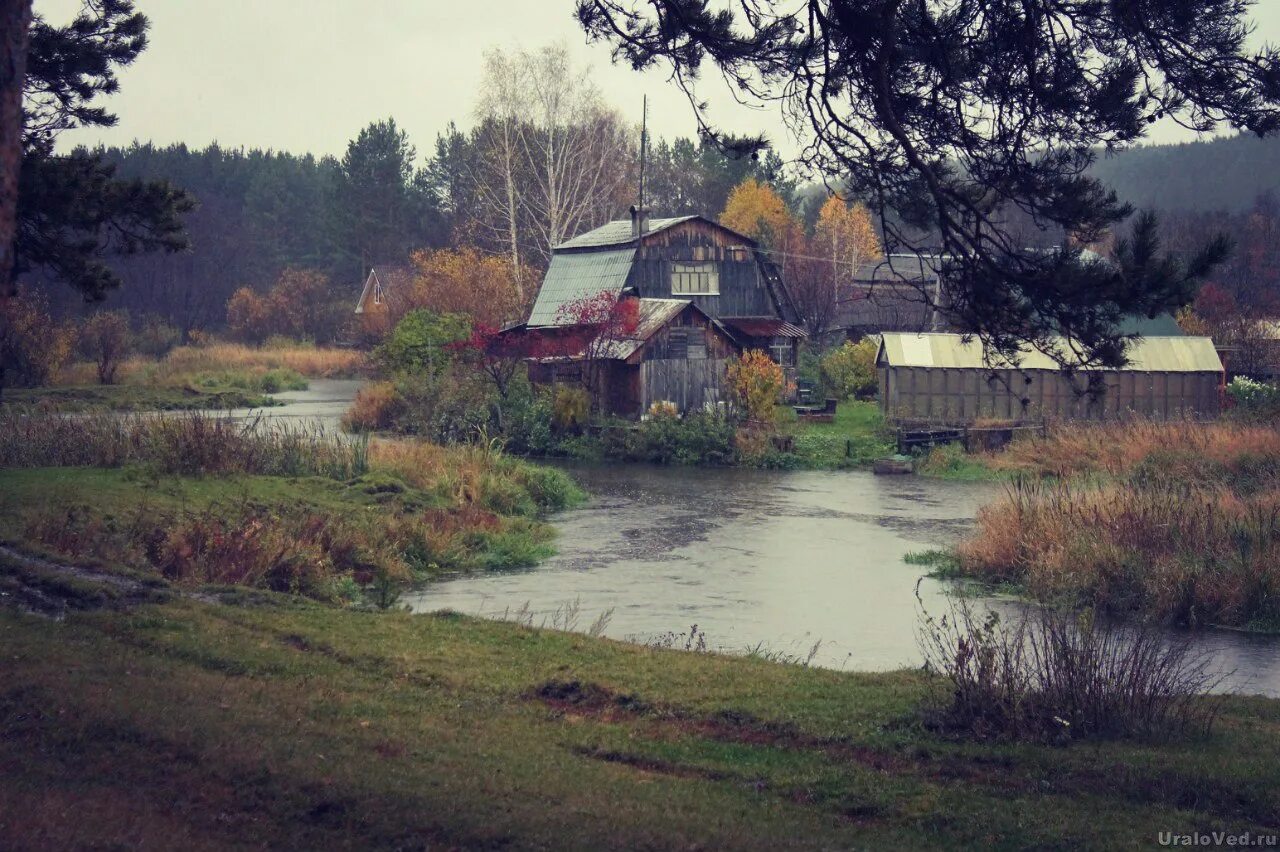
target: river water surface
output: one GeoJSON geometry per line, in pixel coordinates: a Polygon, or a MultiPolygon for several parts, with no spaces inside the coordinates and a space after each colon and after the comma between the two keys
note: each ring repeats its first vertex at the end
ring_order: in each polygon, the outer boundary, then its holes
{"type": "MultiPolygon", "coordinates": [[[[922,663],[915,633],[920,605],[938,616],[947,611],[952,584],[923,577],[929,569],[904,563],[904,555],[953,544],[971,525],[979,507],[1000,494],[1000,486],[982,483],[958,483],[913,477],[877,477],[865,472],[781,472],[630,465],[562,465],[591,495],[585,506],[555,516],[557,556],[530,570],[455,577],[435,584],[404,598],[417,611],[451,610],[495,618],[526,611],[535,624],[551,624],[571,606],[578,610],[576,629],[585,630],[601,612],[612,611],[605,635],[648,642],[670,633],[681,648],[694,624],[710,649],[737,652],[758,648],[807,659],[815,645],[814,664],[851,670],[890,670],[922,663]]],[[[1280,638],[1215,631],[1197,633],[1197,641],[1225,678],[1224,689],[1280,696],[1280,638]]],[[[267,418],[317,422],[334,429],[360,382],[319,380],[307,391],[279,395],[286,405],[261,411],[267,418]]],[[[1017,603],[990,599],[985,604],[1012,611],[1017,603]]]]}

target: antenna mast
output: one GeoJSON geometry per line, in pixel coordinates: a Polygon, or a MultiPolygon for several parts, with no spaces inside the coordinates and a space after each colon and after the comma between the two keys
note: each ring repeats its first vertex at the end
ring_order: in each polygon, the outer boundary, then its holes
{"type": "Polygon", "coordinates": [[[642,129],[640,149],[640,166],[639,181],[638,204],[639,209],[643,210],[645,202],[645,180],[646,158],[647,136],[647,94],[644,94],[642,104],[642,129]]]}

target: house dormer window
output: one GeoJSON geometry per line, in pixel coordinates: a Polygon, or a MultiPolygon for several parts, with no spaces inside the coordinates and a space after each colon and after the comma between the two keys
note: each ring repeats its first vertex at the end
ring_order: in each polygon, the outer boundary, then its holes
{"type": "Polygon", "coordinates": [[[714,262],[700,262],[698,263],[673,263],[671,270],[671,291],[673,295],[719,295],[719,281],[718,268],[714,262]]]}
{"type": "Polygon", "coordinates": [[[373,293],[373,301],[375,305],[381,305],[383,302],[383,294],[381,286],[375,282],[373,293]]]}

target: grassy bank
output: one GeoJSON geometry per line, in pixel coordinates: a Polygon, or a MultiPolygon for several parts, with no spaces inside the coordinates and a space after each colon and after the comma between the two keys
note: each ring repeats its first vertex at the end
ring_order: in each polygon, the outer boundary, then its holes
{"type": "Polygon", "coordinates": [[[225,605],[186,600],[72,614],[62,623],[0,611],[6,675],[0,686],[1,837],[17,848],[230,846],[399,848],[433,846],[457,848],[1105,848],[1153,846],[1159,832],[1260,831],[1280,824],[1280,703],[1258,699],[1229,699],[1213,736],[1168,743],[1046,746],[964,742],[935,734],[919,723],[916,709],[940,684],[918,673],[859,675],[644,647],[461,617],[362,613],[260,595],[225,605]]]}
{"type": "Polygon", "coordinates": [[[117,371],[116,384],[104,385],[96,382],[96,365],[76,362],[62,369],[54,386],[36,388],[4,389],[3,402],[29,408],[74,412],[102,409],[121,411],[219,409],[261,407],[275,404],[268,394],[307,389],[309,379],[357,377],[368,372],[366,354],[354,350],[318,347],[298,343],[258,347],[226,343],[211,343],[203,345],[177,347],[161,358],[134,356],[124,361],[117,371]]]}
{"type": "Polygon", "coordinates": [[[848,401],[840,404],[831,423],[800,421],[791,407],[778,406],[776,424],[768,430],[752,431],[722,417],[696,413],[678,417],[658,417],[638,422],[620,420],[603,422],[580,432],[556,430],[551,422],[549,409],[541,414],[525,414],[508,435],[512,448],[527,455],[662,464],[759,467],[777,469],[853,469],[865,467],[893,452],[893,441],[883,426],[883,416],[873,402],[848,401]],[[530,423],[535,417],[545,417],[545,421],[530,423]]]}
{"type": "Polygon", "coordinates": [[[995,583],[1012,584],[1036,597],[1189,626],[1217,625],[1268,631],[1280,629],[1280,433],[1273,428],[1229,422],[1160,424],[1142,421],[1101,425],[1063,425],[1043,436],[1014,442],[1003,452],[966,455],[953,448],[934,450],[923,469],[944,475],[971,476],[977,471],[1012,480],[1003,495],[979,513],[977,530],[955,550],[959,573],[995,583]]]}
{"type": "Polygon", "coordinates": [[[165,579],[181,586],[232,584],[294,593],[329,601],[390,603],[401,587],[449,572],[530,566],[550,554],[551,529],[540,518],[582,499],[579,490],[560,472],[536,467],[487,447],[444,448],[406,442],[350,441],[312,430],[227,421],[195,415],[170,417],[12,416],[0,417],[0,537],[24,550],[165,579]]]}

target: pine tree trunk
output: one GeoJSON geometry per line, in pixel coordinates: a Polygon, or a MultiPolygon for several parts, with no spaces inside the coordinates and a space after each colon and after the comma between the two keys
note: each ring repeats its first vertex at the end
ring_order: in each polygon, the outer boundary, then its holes
{"type": "MultiPolygon", "coordinates": [[[[26,72],[28,40],[32,14],[32,0],[0,0],[0,342],[8,337],[8,304],[15,294],[14,271],[19,172],[22,158],[22,95],[26,72]]],[[[6,364],[4,349],[0,346],[0,394],[4,388],[6,364]]]]}

